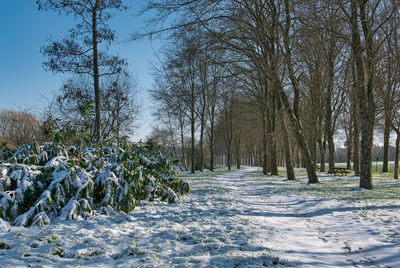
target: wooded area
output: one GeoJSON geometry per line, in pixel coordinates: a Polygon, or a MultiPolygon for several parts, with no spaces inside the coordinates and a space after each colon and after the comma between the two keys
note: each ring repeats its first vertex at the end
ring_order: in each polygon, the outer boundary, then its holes
{"type": "Polygon", "coordinates": [[[399,178],[400,132],[400,6],[399,0],[99,0],[38,0],[33,1],[6,1],[2,18],[6,39],[0,43],[3,58],[0,106],[5,105],[0,111],[0,262],[2,267],[231,267],[365,267],[400,267],[400,182],[399,178]],[[41,105],[33,106],[38,96],[42,99],[41,105]],[[148,66],[142,60],[157,59],[148,66]],[[57,73],[56,85],[49,77],[57,73]],[[42,63],[43,69],[33,64],[42,63]],[[63,26],[70,28],[65,34],[63,26]]]}
{"type": "Polygon", "coordinates": [[[393,130],[397,135],[394,177],[398,178],[399,116],[399,10],[397,1],[362,0],[340,1],[292,1],[288,0],[268,1],[167,1],[161,1],[150,1],[145,11],[156,11],[157,16],[148,21],[149,31],[132,36],[136,38],[149,35],[161,35],[167,38],[168,42],[155,71],[156,83],[151,95],[157,103],[156,115],[162,125],[153,131],[153,137],[180,157],[182,166],[187,169],[187,162],[191,162],[191,170],[207,168],[213,169],[217,155],[221,155],[228,166],[249,162],[263,165],[264,174],[278,175],[278,163],[286,163],[289,179],[294,179],[293,163],[299,163],[306,168],[310,183],[319,182],[316,174],[317,162],[322,172],[335,167],[335,141],[340,141],[338,133],[344,133],[348,153],[347,169],[353,168],[356,175],[360,176],[360,187],[373,189],[371,170],[374,131],[384,129],[384,155],[383,172],[388,172],[388,153],[390,134],[393,130]]]}
{"type": "MultiPolygon", "coordinates": [[[[318,182],[317,169],[323,172],[335,168],[335,141],[347,148],[347,169],[353,169],[363,188],[372,189],[372,153],[374,134],[384,132],[383,172],[388,172],[390,133],[396,133],[394,178],[398,178],[400,135],[400,21],[398,1],[366,0],[334,1],[252,0],[234,1],[214,0],[182,1],[170,0],[150,0],[140,14],[149,14],[145,29],[131,34],[131,40],[150,37],[165,40],[165,44],[159,54],[159,62],[154,65],[154,85],[151,94],[154,104],[154,116],[159,122],[148,137],[159,143],[163,151],[179,158],[179,165],[186,170],[214,169],[216,165],[225,164],[229,167],[242,164],[263,166],[263,174],[278,175],[278,165],[285,165],[289,179],[295,179],[293,166],[301,166],[306,168],[310,184],[318,182]]],[[[1,115],[2,139],[12,145],[17,146],[37,140],[62,142],[66,144],[81,143],[86,145],[109,143],[121,145],[133,132],[133,122],[139,110],[135,97],[136,81],[128,71],[126,60],[108,53],[110,47],[117,37],[108,24],[109,19],[127,8],[121,0],[92,1],[37,0],[38,9],[74,16],[78,23],[62,40],[52,40],[40,50],[47,59],[43,67],[51,72],[71,74],[49,105],[41,118],[36,118],[28,112],[3,111],[1,115]]]]}

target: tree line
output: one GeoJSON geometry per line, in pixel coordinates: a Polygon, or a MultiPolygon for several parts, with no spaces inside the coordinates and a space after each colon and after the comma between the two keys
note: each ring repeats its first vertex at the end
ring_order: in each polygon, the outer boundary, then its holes
{"type": "Polygon", "coordinates": [[[263,0],[206,0],[192,1],[152,0],[143,12],[156,11],[157,16],[148,21],[147,31],[136,34],[134,38],[157,35],[167,37],[168,42],[155,69],[156,82],[152,92],[153,99],[157,102],[155,113],[161,124],[153,131],[153,136],[162,137],[180,157],[185,168],[190,157],[190,168],[193,173],[197,164],[201,171],[205,165],[204,145],[208,146],[209,169],[214,169],[215,149],[223,145],[229,167],[233,158],[241,159],[245,155],[261,151],[263,174],[278,175],[278,164],[284,159],[289,179],[294,179],[293,162],[300,160],[305,167],[311,184],[319,181],[316,172],[318,158],[321,171],[335,167],[335,136],[339,130],[345,133],[349,169],[352,159],[355,174],[360,177],[360,187],[372,190],[372,157],[373,139],[376,129],[384,129],[384,158],[383,171],[388,172],[388,150],[391,131],[396,133],[396,155],[394,176],[398,179],[398,163],[400,136],[399,83],[399,44],[400,24],[399,3],[395,1],[368,0],[329,1],[263,0]]]}

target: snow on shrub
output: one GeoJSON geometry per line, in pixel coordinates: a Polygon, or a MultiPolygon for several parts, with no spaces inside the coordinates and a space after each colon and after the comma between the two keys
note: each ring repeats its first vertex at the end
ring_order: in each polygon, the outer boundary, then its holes
{"type": "Polygon", "coordinates": [[[88,218],[99,212],[107,215],[116,210],[128,213],[132,211],[139,200],[151,200],[158,198],[169,203],[175,202],[178,196],[189,192],[189,185],[177,177],[177,172],[166,158],[158,153],[151,152],[147,145],[140,144],[131,146],[127,145],[122,148],[105,148],[81,147],[46,144],[42,146],[35,142],[31,145],[25,145],[15,151],[4,147],[0,155],[0,224],[4,220],[18,226],[42,225],[49,224],[56,219],[75,219],[79,217],[88,218]]]}

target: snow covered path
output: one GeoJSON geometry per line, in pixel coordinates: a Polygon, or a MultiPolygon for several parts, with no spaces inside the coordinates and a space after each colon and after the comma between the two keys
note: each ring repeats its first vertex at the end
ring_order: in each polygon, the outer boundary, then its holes
{"type": "MultiPolygon", "coordinates": [[[[306,185],[303,181],[291,182],[279,177],[262,177],[257,169],[246,168],[239,171],[213,177],[211,173],[201,177],[185,178],[191,185],[192,191],[176,204],[169,205],[161,202],[143,203],[128,215],[99,216],[88,220],[66,221],[54,225],[28,228],[0,226],[0,263],[2,267],[24,267],[28,266],[101,267],[240,267],[287,266],[314,267],[400,267],[400,200],[391,198],[366,201],[332,198],[330,191],[322,192],[331,184],[336,185],[341,178],[330,177],[322,178],[324,183],[320,185],[306,185]],[[1,241],[5,241],[9,249],[1,247],[1,241]],[[309,195],[314,190],[322,195],[309,195]]],[[[355,189],[357,182],[354,178],[354,182],[344,186],[340,189],[351,196],[363,191],[355,189]]]]}

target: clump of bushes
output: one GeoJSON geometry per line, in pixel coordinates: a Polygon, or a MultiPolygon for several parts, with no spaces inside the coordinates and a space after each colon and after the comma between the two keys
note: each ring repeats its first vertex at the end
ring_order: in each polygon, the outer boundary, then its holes
{"type": "Polygon", "coordinates": [[[151,200],[158,198],[169,203],[175,202],[178,196],[189,192],[189,185],[177,177],[177,173],[171,162],[155,150],[152,144],[141,144],[126,145],[120,148],[108,147],[101,148],[78,146],[65,146],[61,144],[50,144],[40,145],[36,142],[30,145],[25,145],[18,149],[12,150],[5,147],[1,148],[0,159],[0,218],[18,226],[25,226],[50,224],[57,219],[76,219],[80,217],[87,218],[99,213],[109,214],[114,211],[131,212],[140,200],[151,200]]]}

